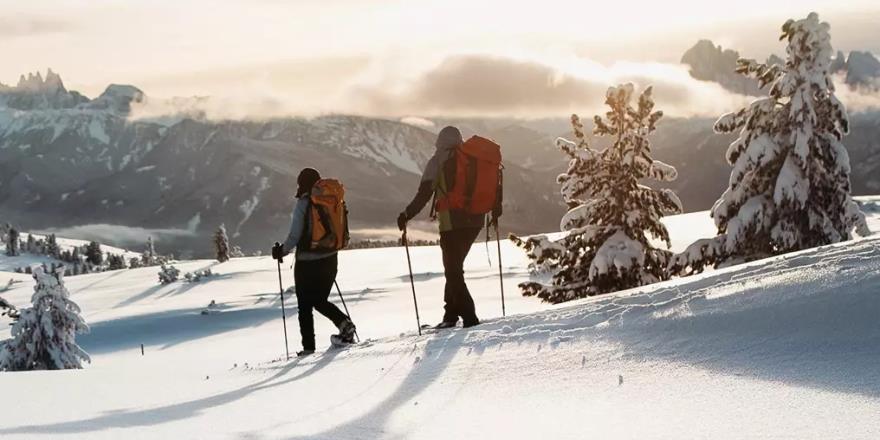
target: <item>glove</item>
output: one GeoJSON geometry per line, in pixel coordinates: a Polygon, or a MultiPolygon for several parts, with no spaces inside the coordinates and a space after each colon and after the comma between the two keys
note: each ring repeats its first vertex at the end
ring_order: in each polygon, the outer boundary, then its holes
{"type": "Polygon", "coordinates": [[[490,217],[489,225],[492,226],[497,226],[498,224],[499,219],[502,214],[502,208],[500,205],[498,206],[492,210],[490,217]]]}
{"type": "Polygon", "coordinates": [[[404,231],[406,227],[408,220],[407,216],[405,212],[401,212],[397,219],[397,224],[400,231],[404,231]]]}
{"type": "Polygon", "coordinates": [[[279,243],[277,242],[273,245],[272,250],[272,258],[281,261],[283,260],[283,246],[279,243]]]}

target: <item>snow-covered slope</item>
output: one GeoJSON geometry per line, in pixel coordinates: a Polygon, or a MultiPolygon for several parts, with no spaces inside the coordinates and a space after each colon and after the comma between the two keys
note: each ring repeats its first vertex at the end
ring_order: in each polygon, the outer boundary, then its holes
{"type": "MultiPolygon", "coordinates": [[[[404,251],[398,248],[349,251],[341,254],[339,283],[364,344],[344,350],[329,350],[301,360],[284,361],[276,266],[270,258],[243,258],[224,263],[195,261],[179,264],[182,272],[209,267],[218,275],[199,284],[157,285],[155,267],[68,278],[68,286],[93,331],[78,340],[93,356],[93,364],[79,371],[0,374],[0,386],[11,397],[0,402],[0,438],[349,439],[382,438],[433,439],[464,438],[510,439],[657,438],[820,438],[875,439],[880,431],[880,325],[880,239],[868,238],[560,306],[549,306],[518,295],[515,285],[528,277],[522,252],[503,242],[508,318],[501,318],[497,267],[490,267],[485,247],[477,243],[466,262],[467,276],[484,325],[417,337],[404,251]],[[218,303],[216,314],[199,314],[212,299],[218,303]]],[[[433,322],[440,318],[443,280],[438,248],[411,249],[422,322],[433,322]]],[[[712,230],[705,214],[667,219],[677,246],[712,230]]],[[[9,275],[25,281],[3,295],[17,305],[26,303],[33,284],[23,275],[9,275]]],[[[298,346],[295,297],[285,297],[292,349],[298,346]]],[[[327,321],[317,317],[318,341],[326,341],[333,330],[327,321]]],[[[287,261],[283,273],[285,285],[292,283],[287,261]]]]}
{"type": "MultiPolygon", "coordinates": [[[[43,264],[50,265],[54,263],[59,264],[64,264],[63,261],[45,255],[31,254],[23,251],[19,256],[11,257],[6,255],[6,244],[0,241],[0,273],[5,272],[11,272],[18,268],[43,264]]],[[[140,258],[140,253],[117,247],[101,244],[101,250],[105,256],[109,253],[120,255],[124,257],[126,261],[132,258],[140,258]]],[[[72,251],[76,247],[86,246],[89,242],[85,240],[62,238],[56,238],[60,251],[72,251]]],[[[46,238],[46,235],[34,234],[30,234],[37,240],[46,238]]],[[[20,233],[23,242],[26,239],[29,233],[25,232],[20,233]]],[[[0,280],[4,280],[1,275],[0,280]]]]}

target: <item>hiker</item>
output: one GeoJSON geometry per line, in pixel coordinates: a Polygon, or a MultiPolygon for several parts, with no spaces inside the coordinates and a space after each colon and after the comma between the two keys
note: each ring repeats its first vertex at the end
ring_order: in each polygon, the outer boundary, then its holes
{"type": "Polygon", "coordinates": [[[312,205],[311,195],[313,188],[321,179],[319,172],[312,168],[303,168],[297,179],[296,202],[289,234],[283,244],[272,249],[273,258],[281,259],[296,248],[294,273],[299,322],[303,349],[296,355],[301,357],[315,353],[315,339],[313,313],[313,308],[332,321],[341,333],[330,338],[333,342],[354,343],[355,326],[351,319],[328,300],[332,288],[337,274],[337,250],[331,247],[313,251],[310,242],[314,226],[310,212],[312,205]]]}
{"type": "MultiPolygon", "coordinates": [[[[468,210],[451,207],[444,197],[454,192],[452,183],[463,180],[457,173],[456,156],[464,144],[461,133],[457,127],[447,126],[440,131],[435,144],[436,151],[425,167],[417,193],[411,202],[398,217],[397,223],[400,230],[404,231],[408,221],[416,216],[433,197],[432,217],[436,216],[439,220],[440,243],[446,282],[444,293],[444,314],[441,322],[434,327],[439,329],[455,327],[460,317],[464,327],[472,327],[480,323],[476,313],[473,299],[465,282],[463,266],[466,257],[486,221],[486,212],[491,211],[491,216],[488,225],[495,225],[501,215],[500,149],[497,151],[498,161],[495,165],[497,175],[491,185],[498,185],[490,189],[495,198],[483,213],[473,213],[468,210]]],[[[477,139],[490,143],[496,148],[500,147],[488,140],[476,136],[467,142],[477,139]]]]}

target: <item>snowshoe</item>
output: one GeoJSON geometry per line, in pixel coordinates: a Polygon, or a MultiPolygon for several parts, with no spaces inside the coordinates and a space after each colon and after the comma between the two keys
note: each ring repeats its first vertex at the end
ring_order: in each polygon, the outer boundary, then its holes
{"type": "Polygon", "coordinates": [[[346,347],[352,345],[356,343],[353,338],[345,338],[341,335],[331,335],[330,340],[333,347],[339,348],[346,347]]]}

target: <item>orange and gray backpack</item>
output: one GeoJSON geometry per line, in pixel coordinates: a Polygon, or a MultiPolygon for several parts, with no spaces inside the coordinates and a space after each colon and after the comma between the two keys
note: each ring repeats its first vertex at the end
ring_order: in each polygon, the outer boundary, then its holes
{"type": "Polygon", "coordinates": [[[335,251],[343,249],[349,244],[350,239],[348,221],[348,211],[344,199],[345,189],[341,182],[335,179],[320,179],[312,188],[309,198],[309,207],[305,224],[305,232],[299,246],[304,250],[321,252],[326,251],[335,251]],[[311,225],[311,234],[307,234],[309,225],[311,225]]]}
{"type": "Polygon", "coordinates": [[[454,151],[444,166],[452,168],[451,181],[447,182],[446,192],[437,194],[436,211],[458,210],[477,215],[490,213],[496,205],[502,180],[502,166],[501,146],[489,139],[475,135],[470,138],[454,151]]]}

